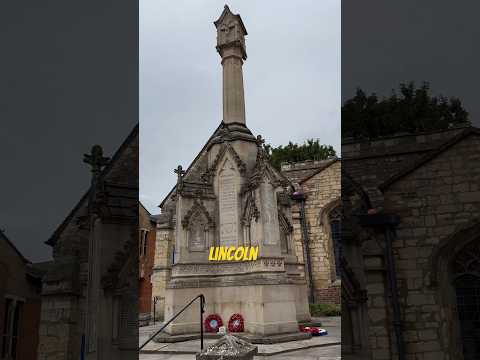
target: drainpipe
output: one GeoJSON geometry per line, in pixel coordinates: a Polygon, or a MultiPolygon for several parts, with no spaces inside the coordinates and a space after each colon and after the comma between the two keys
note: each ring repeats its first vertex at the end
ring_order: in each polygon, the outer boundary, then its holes
{"type": "Polygon", "coordinates": [[[400,304],[398,298],[398,289],[393,251],[392,244],[396,237],[395,228],[399,223],[399,219],[397,215],[381,214],[377,214],[373,211],[366,215],[360,215],[360,223],[365,226],[380,228],[384,235],[385,243],[385,253],[387,276],[389,288],[389,293],[390,301],[393,312],[393,317],[392,326],[394,330],[399,360],[405,360],[405,346],[403,336],[400,308],[400,304]]]}
{"type": "Polygon", "coordinates": [[[395,333],[399,360],[405,360],[405,352],[403,338],[400,310],[400,305],[398,299],[398,290],[397,281],[395,273],[395,268],[392,244],[395,238],[395,233],[394,226],[388,224],[384,229],[386,258],[387,262],[387,272],[389,280],[391,303],[393,311],[393,326],[395,333]]]}
{"type": "Polygon", "coordinates": [[[308,231],[305,216],[305,202],[306,198],[304,194],[297,191],[292,194],[292,198],[300,203],[300,219],[302,230],[303,250],[303,254],[307,267],[309,287],[309,302],[313,304],[315,300],[314,291],[313,275],[312,274],[311,261],[309,243],[308,231]]]}

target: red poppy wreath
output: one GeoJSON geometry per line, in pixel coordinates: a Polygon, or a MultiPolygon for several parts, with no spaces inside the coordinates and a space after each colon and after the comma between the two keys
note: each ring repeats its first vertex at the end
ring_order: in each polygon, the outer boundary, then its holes
{"type": "Polygon", "coordinates": [[[204,325],[206,332],[213,333],[217,333],[219,328],[223,325],[223,323],[221,317],[217,314],[211,314],[206,317],[206,318],[204,322],[204,325]]]}
{"type": "Polygon", "coordinates": [[[236,313],[231,316],[228,323],[228,331],[231,332],[243,332],[244,330],[244,320],[241,314],[236,313]]]}

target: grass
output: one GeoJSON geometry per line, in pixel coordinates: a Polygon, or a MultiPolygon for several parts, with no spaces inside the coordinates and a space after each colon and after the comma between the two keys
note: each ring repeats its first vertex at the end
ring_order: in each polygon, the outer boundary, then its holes
{"type": "Polygon", "coordinates": [[[310,311],[311,315],[315,317],[326,316],[341,316],[341,309],[340,305],[328,304],[310,304],[310,311]]]}

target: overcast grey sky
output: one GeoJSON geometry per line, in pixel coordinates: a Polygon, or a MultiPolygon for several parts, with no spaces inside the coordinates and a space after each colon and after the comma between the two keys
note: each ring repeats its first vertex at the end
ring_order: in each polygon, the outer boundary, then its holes
{"type": "Polygon", "coordinates": [[[480,1],[422,0],[406,0],[396,1],[374,0],[343,0],[342,8],[342,101],[354,96],[356,87],[360,87],[369,93],[374,92],[381,96],[389,96],[393,88],[398,89],[399,84],[414,80],[418,86],[424,81],[430,82],[432,94],[460,98],[465,108],[470,114],[470,119],[475,126],[480,126],[480,104],[478,100],[478,87],[480,55],[479,39],[480,35],[480,25],[478,19],[480,8],[480,1]]]}
{"type": "MultiPolygon", "coordinates": [[[[222,85],[220,57],[216,52],[216,30],[213,23],[220,15],[225,4],[225,0],[177,1],[140,0],[140,7],[140,199],[151,213],[159,213],[157,206],[177,181],[173,170],[178,164],[187,167],[222,120],[222,85]]],[[[248,58],[244,65],[244,77],[247,127],[256,135],[260,134],[272,145],[286,144],[290,141],[303,142],[309,138],[318,138],[323,143],[332,145],[339,153],[340,135],[340,67],[341,61],[340,46],[340,0],[306,1],[281,1],[233,0],[228,2],[231,12],[240,14],[248,32],[246,39],[248,58]]]]}
{"type": "Polygon", "coordinates": [[[51,259],[52,248],[44,244],[88,189],[90,184],[91,174],[89,167],[83,163],[83,154],[88,153],[94,144],[103,145],[105,156],[112,156],[138,121],[137,5],[132,1],[104,0],[88,0],[76,2],[60,0],[5,1],[0,3],[0,41],[2,45],[0,63],[0,227],[26,258],[34,262],[51,259]]]}

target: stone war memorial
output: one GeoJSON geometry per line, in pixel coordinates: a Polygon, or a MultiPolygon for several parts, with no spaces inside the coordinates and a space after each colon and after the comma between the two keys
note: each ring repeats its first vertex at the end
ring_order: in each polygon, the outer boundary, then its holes
{"type": "MultiPolygon", "coordinates": [[[[280,334],[299,333],[299,322],[309,321],[308,290],[304,266],[299,260],[293,236],[292,195],[295,190],[293,184],[286,176],[271,165],[264,150],[262,137],[253,135],[246,123],[242,66],[247,57],[245,38],[247,31],[240,16],[232,13],[226,5],[220,18],[214,22],[217,32],[217,49],[223,69],[223,120],[187,169],[176,168],[177,184],[160,204],[161,214],[157,216],[157,242],[154,271],[152,278],[153,296],[164,295],[164,320],[170,319],[187,303],[197,295],[204,294],[206,299],[206,315],[216,314],[226,327],[233,314],[240,314],[244,324],[244,332],[258,338],[280,334]],[[255,260],[238,258],[209,261],[210,247],[221,247],[235,251],[240,248],[259,251],[255,260]],[[159,257],[172,250],[173,264],[160,263],[159,257]],[[172,247],[162,246],[164,242],[171,243],[172,247]]],[[[168,335],[199,333],[199,309],[197,303],[173,321],[166,329],[168,335]]]]}

